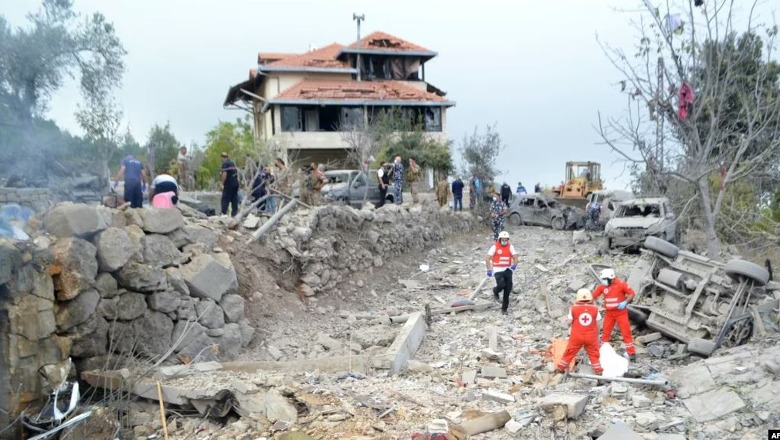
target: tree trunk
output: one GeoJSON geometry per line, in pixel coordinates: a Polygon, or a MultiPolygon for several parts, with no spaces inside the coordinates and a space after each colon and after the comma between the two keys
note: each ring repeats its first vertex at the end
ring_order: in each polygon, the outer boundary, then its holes
{"type": "Polygon", "coordinates": [[[708,179],[705,177],[698,180],[699,193],[704,223],[704,230],[707,240],[707,250],[709,258],[717,258],[720,250],[720,245],[716,231],[716,220],[715,215],[712,209],[712,204],[708,179]]]}

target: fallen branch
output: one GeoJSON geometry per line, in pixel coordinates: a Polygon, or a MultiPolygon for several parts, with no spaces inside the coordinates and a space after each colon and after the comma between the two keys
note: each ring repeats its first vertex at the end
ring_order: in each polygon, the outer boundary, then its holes
{"type": "Polygon", "coordinates": [[[301,203],[295,200],[289,202],[278,211],[256,231],[252,235],[247,241],[246,243],[249,244],[256,240],[271,229],[279,219],[294,208],[297,203],[301,203]]]}
{"type": "Polygon", "coordinates": [[[314,207],[305,203],[296,198],[292,197],[289,195],[285,194],[285,193],[273,188],[269,188],[271,192],[273,192],[282,197],[288,200],[295,201],[305,207],[310,209],[314,207]]]}
{"type": "Polygon", "coordinates": [[[165,440],[168,440],[167,422],[165,415],[164,403],[162,394],[162,390],[160,381],[156,381],[157,391],[159,402],[160,410],[160,414],[163,432],[165,440]]]}
{"type": "Polygon", "coordinates": [[[230,223],[228,226],[229,229],[235,229],[243,220],[249,213],[263,202],[267,200],[271,194],[264,196],[244,207],[236,216],[232,218],[230,223]]]}

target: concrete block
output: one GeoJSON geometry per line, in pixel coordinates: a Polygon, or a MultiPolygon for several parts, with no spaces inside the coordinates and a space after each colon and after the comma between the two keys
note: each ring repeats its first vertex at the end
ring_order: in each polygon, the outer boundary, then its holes
{"type": "Polygon", "coordinates": [[[639,412],[635,414],[636,426],[647,432],[657,430],[659,425],[659,421],[658,416],[651,412],[639,412]]]}
{"type": "Polygon", "coordinates": [[[389,348],[387,354],[387,358],[389,365],[391,375],[398,374],[405,370],[408,362],[415,354],[425,336],[426,326],[422,312],[416,312],[411,314],[409,318],[401,329],[399,334],[389,348]]]}
{"type": "Polygon", "coordinates": [[[655,332],[649,334],[640,336],[635,339],[635,341],[641,344],[645,345],[651,342],[658,340],[662,338],[662,334],[659,332],[655,332]]]}
{"type": "Polygon", "coordinates": [[[482,399],[495,401],[501,403],[511,403],[515,401],[515,399],[512,395],[504,393],[494,390],[487,390],[482,393],[482,399]]]}
{"type": "Polygon", "coordinates": [[[731,391],[721,390],[713,390],[682,400],[686,407],[696,420],[701,423],[717,419],[726,415],[744,408],[745,404],[737,394],[731,391]]]}
{"type": "Polygon", "coordinates": [[[605,433],[598,437],[599,440],[642,440],[643,438],[628,427],[625,423],[618,421],[609,428],[605,433]]]}
{"type": "Polygon", "coordinates": [[[504,428],[505,432],[511,436],[516,438],[520,438],[521,431],[523,427],[522,424],[514,420],[510,420],[505,424],[504,428]]]}
{"type": "Polygon", "coordinates": [[[486,366],[482,368],[481,373],[481,377],[490,379],[495,378],[506,378],[507,374],[505,369],[497,366],[486,366]]]}
{"type": "Polygon", "coordinates": [[[476,379],[477,374],[477,370],[467,370],[462,373],[462,381],[464,385],[466,385],[473,384],[476,379]]]}
{"type": "Polygon", "coordinates": [[[584,410],[588,400],[588,396],[575,394],[563,393],[561,394],[550,394],[544,397],[539,403],[541,409],[548,411],[553,410],[557,407],[561,406],[566,408],[567,418],[572,419],[576,419],[584,410]]]}

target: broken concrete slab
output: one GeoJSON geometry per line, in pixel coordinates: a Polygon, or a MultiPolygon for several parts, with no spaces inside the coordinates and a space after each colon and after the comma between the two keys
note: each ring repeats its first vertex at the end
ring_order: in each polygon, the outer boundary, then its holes
{"type": "Polygon", "coordinates": [[[494,390],[487,390],[482,393],[483,399],[488,400],[494,401],[505,404],[514,402],[515,400],[514,396],[494,390]]]}
{"type": "Polygon", "coordinates": [[[261,218],[250,213],[245,219],[242,224],[242,227],[248,229],[255,229],[259,226],[261,219],[261,218]]]}
{"type": "Polygon", "coordinates": [[[412,359],[425,335],[426,325],[424,317],[421,312],[417,312],[411,314],[393,343],[389,348],[386,356],[387,358],[391,375],[398,374],[405,370],[408,360],[412,359]]]}
{"type": "Polygon", "coordinates": [[[486,337],[488,341],[488,346],[491,351],[497,352],[498,336],[498,331],[496,327],[492,325],[488,325],[485,329],[486,337]]]}
{"type": "Polygon", "coordinates": [[[477,374],[477,370],[467,370],[462,373],[462,375],[461,379],[464,385],[468,385],[473,384],[476,379],[477,374]]]}
{"type": "Polygon", "coordinates": [[[675,387],[678,395],[684,398],[688,396],[699,394],[713,389],[717,386],[711,376],[709,369],[703,363],[696,363],[678,369],[672,372],[671,376],[671,380],[675,387]]]}
{"type": "Polygon", "coordinates": [[[643,431],[648,432],[657,430],[660,422],[657,415],[652,412],[644,411],[646,412],[639,412],[635,414],[635,418],[636,426],[642,429],[643,431]]]}
{"type": "Polygon", "coordinates": [[[539,401],[540,408],[546,411],[554,410],[557,407],[565,407],[567,418],[572,419],[578,418],[584,410],[588,400],[588,396],[568,393],[556,393],[547,395],[539,401]]]}
{"type": "Polygon", "coordinates": [[[222,363],[222,367],[223,371],[245,372],[268,371],[311,372],[316,371],[333,373],[347,371],[356,372],[367,374],[374,363],[370,357],[356,355],[354,356],[342,356],[326,358],[279,362],[267,361],[241,362],[226,362],[222,363]]]}
{"type": "Polygon", "coordinates": [[[645,335],[639,336],[635,338],[635,342],[645,345],[651,342],[657,341],[663,337],[661,333],[659,332],[656,332],[645,335]]]}
{"type": "Polygon", "coordinates": [[[598,437],[598,440],[643,440],[643,437],[638,434],[632,430],[625,423],[618,421],[613,424],[605,433],[598,437]]]}
{"type": "Polygon", "coordinates": [[[726,415],[744,408],[745,404],[737,394],[731,391],[723,390],[713,390],[682,400],[686,407],[696,420],[701,423],[717,419],[726,415]]]}
{"type": "MultiPolygon", "coordinates": [[[[511,418],[508,412],[504,410],[498,412],[485,414],[481,416],[465,421],[458,425],[452,426],[452,431],[468,435],[470,436],[502,428],[511,418]]],[[[458,436],[458,438],[462,438],[462,436],[458,436]]]]}
{"type": "Polygon", "coordinates": [[[507,376],[506,369],[496,366],[483,366],[481,372],[481,377],[490,379],[497,378],[506,378],[507,376]]]}

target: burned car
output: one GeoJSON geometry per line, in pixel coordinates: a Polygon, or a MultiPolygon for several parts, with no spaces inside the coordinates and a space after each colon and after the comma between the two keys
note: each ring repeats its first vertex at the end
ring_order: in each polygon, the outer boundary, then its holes
{"type": "MultiPolygon", "coordinates": [[[[724,263],[690,252],[679,249],[673,244],[655,237],[646,237],[641,256],[630,272],[627,282],[636,293],[634,301],[629,307],[629,316],[632,322],[646,326],[667,336],[685,343],[689,352],[696,355],[707,357],[720,347],[730,347],[744,344],[752,337],[754,325],[754,318],[751,307],[768,297],[770,290],[775,290],[779,284],[770,281],[769,271],[763,267],[748,261],[736,259],[724,263]]],[[[590,267],[595,275],[600,268],[595,265],[590,267]]]]}
{"type": "MultiPolygon", "coordinates": [[[[363,204],[364,200],[376,205],[380,202],[381,194],[378,187],[379,183],[376,171],[374,170],[369,171],[368,178],[364,172],[357,170],[334,170],[324,173],[329,177],[329,182],[320,190],[324,201],[330,203],[338,203],[350,205],[356,208],[361,208],[363,204]]],[[[387,193],[385,196],[385,203],[394,203],[394,193],[392,185],[389,185],[387,193]]]]}
{"type": "Polygon", "coordinates": [[[563,205],[553,199],[540,194],[524,194],[522,195],[516,195],[511,199],[509,209],[509,223],[514,226],[527,225],[538,225],[551,227],[558,230],[567,229],[574,229],[581,228],[584,224],[584,212],[581,208],[563,205]]]}
{"type": "Polygon", "coordinates": [[[615,247],[634,248],[639,247],[648,236],[656,237],[671,242],[677,242],[676,218],[668,198],[637,198],[620,203],[612,218],[608,221],[605,227],[605,249],[611,249],[615,247]]]}

